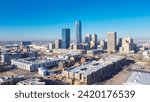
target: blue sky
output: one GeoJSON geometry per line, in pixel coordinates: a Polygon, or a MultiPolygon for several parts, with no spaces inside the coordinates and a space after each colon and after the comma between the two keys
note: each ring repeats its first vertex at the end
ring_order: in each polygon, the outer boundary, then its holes
{"type": "Polygon", "coordinates": [[[81,20],[83,24],[83,38],[86,33],[94,33],[98,34],[99,38],[106,38],[107,32],[111,31],[115,31],[118,33],[118,37],[126,37],[130,36],[134,38],[146,39],[150,38],[150,0],[0,0],[0,36],[1,34],[0,40],[47,40],[61,38],[61,29],[66,27],[71,29],[71,34],[72,40],[75,36],[74,31],[74,22],[77,20],[81,20]]]}

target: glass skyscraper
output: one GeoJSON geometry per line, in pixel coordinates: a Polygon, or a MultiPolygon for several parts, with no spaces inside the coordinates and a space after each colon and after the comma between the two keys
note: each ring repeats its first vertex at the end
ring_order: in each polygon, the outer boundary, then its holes
{"type": "Polygon", "coordinates": [[[75,24],[75,28],[76,38],[76,42],[77,44],[82,43],[82,26],[81,21],[76,21],[75,24]]]}
{"type": "Polygon", "coordinates": [[[70,29],[66,28],[65,28],[63,29],[62,30],[62,44],[61,48],[62,48],[66,49],[70,47],[70,29]]]}

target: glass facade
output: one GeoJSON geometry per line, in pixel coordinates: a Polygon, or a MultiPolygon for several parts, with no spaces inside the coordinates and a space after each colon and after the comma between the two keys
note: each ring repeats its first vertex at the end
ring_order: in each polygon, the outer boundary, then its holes
{"type": "Polygon", "coordinates": [[[76,29],[75,27],[76,30],[76,42],[77,44],[82,43],[82,26],[81,21],[76,21],[75,24],[76,29]]]}
{"type": "Polygon", "coordinates": [[[70,29],[66,28],[65,28],[63,29],[62,30],[62,44],[61,48],[65,48],[66,49],[70,47],[70,29]]]}

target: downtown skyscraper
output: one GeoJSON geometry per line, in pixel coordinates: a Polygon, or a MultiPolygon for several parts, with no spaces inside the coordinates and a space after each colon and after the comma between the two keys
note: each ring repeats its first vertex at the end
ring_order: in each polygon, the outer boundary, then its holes
{"type": "Polygon", "coordinates": [[[76,21],[75,24],[75,28],[76,40],[77,45],[78,44],[82,43],[82,25],[81,21],[76,21]]]}
{"type": "Polygon", "coordinates": [[[62,31],[62,44],[61,48],[68,49],[70,46],[70,29],[66,28],[63,28],[62,31]]]}
{"type": "Polygon", "coordinates": [[[116,49],[117,35],[117,32],[108,32],[107,37],[107,50],[113,52],[114,52],[118,49],[116,49]]]}

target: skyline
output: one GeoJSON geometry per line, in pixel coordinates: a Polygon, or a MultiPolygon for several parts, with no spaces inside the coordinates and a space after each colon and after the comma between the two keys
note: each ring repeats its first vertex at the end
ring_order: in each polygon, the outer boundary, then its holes
{"type": "Polygon", "coordinates": [[[150,23],[150,6],[149,8],[150,1],[144,0],[138,0],[140,1],[132,0],[133,1],[127,0],[121,0],[123,1],[117,0],[77,0],[73,1],[67,0],[62,0],[64,1],[58,0],[53,1],[45,0],[20,0],[22,1],[16,0],[7,0],[3,1],[0,1],[0,36],[1,34],[0,40],[48,40],[61,38],[61,28],[71,28],[71,39],[75,37],[75,26],[74,24],[76,20],[80,20],[82,23],[82,37],[84,38],[86,33],[95,34],[99,35],[97,36],[102,39],[107,37],[107,32],[114,31],[118,33],[118,37],[126,37],[130,36],[134,38],[150,39],[149,33],[150,33],[149,29],[150,23]]]}

